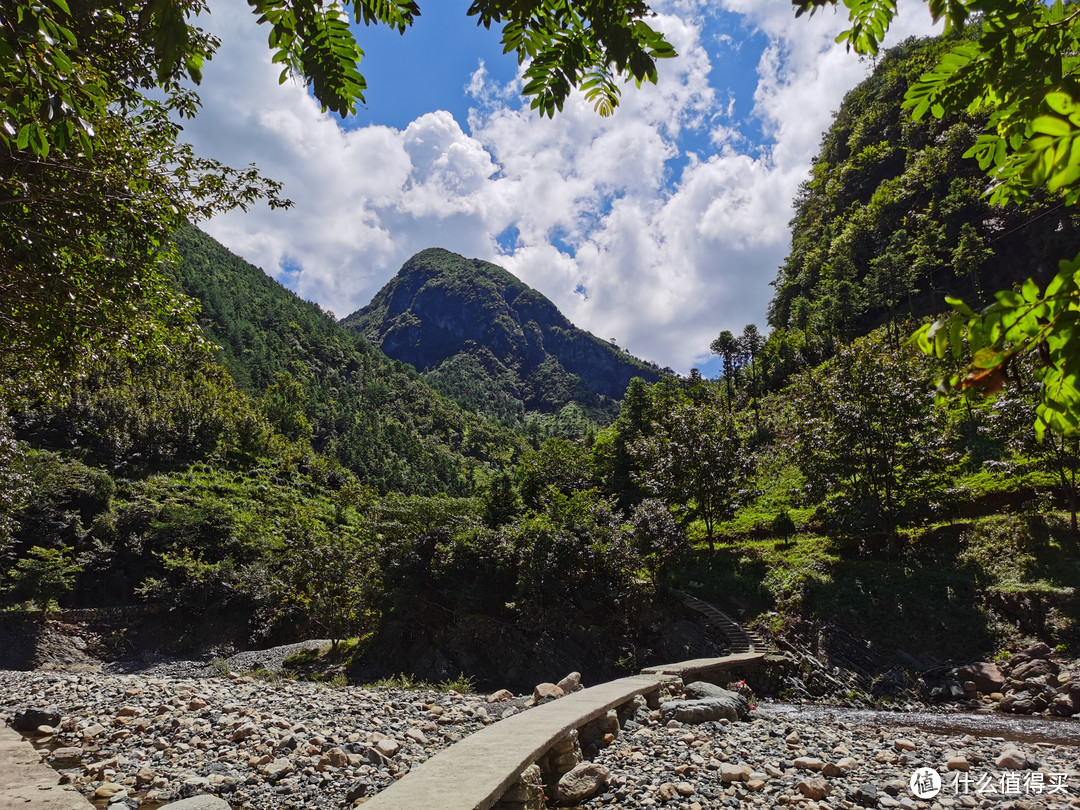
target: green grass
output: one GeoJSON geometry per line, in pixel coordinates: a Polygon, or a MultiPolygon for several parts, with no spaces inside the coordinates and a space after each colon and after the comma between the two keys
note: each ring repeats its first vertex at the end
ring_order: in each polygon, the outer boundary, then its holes
{"type": "Polygon", "coordinates": [[[348,685],[346,672],[353,659],[366,645],[371,636],[343,639],[335,646],[302,648],[284,658],[283,665],[292,677],[302,680],[327,684],[338,687],[348,685]]]}
{"type": "Polygon", "coordinates": [[[381,679],[368,685],[375,688],[396,689],[414,691],[425,691],[471,693],[476,691],[475,681],[461,673],[457,678],[436,682],[431,682],[418,679],[413,674],[399,673],[399,674],[381,679]]]}
{"type": "Polygon", "coordinates": [[[800,617],[838,623],[889,655],[899,647],[916,656],[974,660],[1029,638],[1042,638],[1075,650],[1080,639],[1076,620],[1080,587],[1080,546],[1062,513],[1030,514],[995,515],[904,529],[893,549],[869,555],[856,544],[804,531],[791,538],[741,537],[712,551],[699,546],[673,570],[675,583],[710,601],[725,609],[746,610],[745,617],[758,616],[761,629],[776,632],[800,617]]]}
{"type": "MultiPolygon", "coordinates": [[[[753,479],[750,483],[751,488],[760,493],[751,503],[739,510],[732,519],[717,524],[716,533],[718,540],[742,538],[752,536],[767,536],[772,522],[780,511],[787,510],[798,527],[807,527],[812,517],[815,508],[803,506],[800,501],[801,492],[806,480],[800,471],[777,451],[767,452],[760,460],[753,479]]],[[[692,527],[691,538],[704,540],[704,526],[699,522],[692,527]]]]}

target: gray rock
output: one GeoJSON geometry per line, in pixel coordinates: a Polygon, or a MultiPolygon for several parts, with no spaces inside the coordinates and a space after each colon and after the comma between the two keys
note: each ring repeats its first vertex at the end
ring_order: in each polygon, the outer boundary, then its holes
{"type": "Polygon", "coordinates": [[[717,697],[724,697],[735,694],[737,694],[715,684],[703,681],[694,681],[684,686],[683,691],[687,699],[693,700],[717,697]]]}
{"type": "Polygon", "coordinates": [[[370,787],[365,783],[358,783],[347,792],[346,797],[346,804],[353,804],[358,799],[366,796],[370,787]]]}
{"type": "Polygon", "coordinates": [[[877,806],[879,799],[879,795],[876,786],[869,784],[860,784],[848,797],[856,803],[865,807],[873,807],[877,806]]]}
{"type": "Polygon", "coordinates": [[[38,707],[36,708],[26,708],[16,711],[11,723],[12,727],[16,730],[25,733],[35,733],[38,727],[43,725],[55,727],[61,723],[61,714],[51,709],[38,707]]]}
{"type": "Polygon", "coordinates": [[[995,760],[996,767],[1000,769],[1016,770],[1020,770],[1027,767],[1027,755],[1015,748],[1005,748],[995,760]]]}
{"type": "Polygon", "coordinates": [[[1036,678],[1047,675],[1056,675],[1059,670],[1058,665],[1051,661],[1043,658],[1035,658],[1035,659],[1022,663],[1014,667],[1010,673],[1010,677],[1017,680],[1024,680],[1036,678]]]}
{"type": "Polygon", "coordinates": [[[208,778],[197,776],[186,779],[180,786],[178,792],[181,798],[185,798],[200,797],[210,790],[211,786],[208,778]]]}
{"type": "Polygon", "coordinates": [[[611,773],[607,767],[591,762],[582,762],[561,777],[557,786],[556,797],[560,804],[575,805],[592,797],[607,783],[611,773]]]}
{"type": "Polygon", "coordinates": [[[230,810],[230,806],[225,800],[215,796],[204,795],[201,795],[162,805],[170,810],[230,810]]]}
{"type": "Polygon", "coordinates": [[[1052,648],[1044,642],[1037,642],[1037,643],[1025,649],[1013,656],[1011,663],[1015,665],[1024,661],[1029,661],[1035,659],[1040,659],[1049,657],[1053,652],[1052,648]]]}
{"type": "Polygon", "coordinates": [[[696,724],[723,719],[731,721],[744,719],[750,714],[749,703],[745,697],[728,691],[725,696],[718,696],[695,700],[674,701],[663,703],[660,708],[661,718],[665,721],[675,720],[684,723],[696,724]]]}

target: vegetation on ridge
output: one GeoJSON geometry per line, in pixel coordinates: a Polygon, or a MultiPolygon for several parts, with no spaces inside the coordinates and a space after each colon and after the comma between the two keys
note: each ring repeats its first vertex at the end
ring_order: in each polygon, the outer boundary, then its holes
{"type": "Polygon", "coordinates": [[[462,405],[536,437],[547,435],[581,436],[590,426],[610,422],[630,379],[636,376],[655,382],[662,374],[658,368],[635,358],[615,346],[573,326],[548,299],[496,265],[478,260],[470,260],[446,250],[431,248],[414,255],[366,306],[341,322],[364,335],[385,354],[419,369],[424,379],[462,405]]]}
{"type": "MultiPolygon", "coordinates": [[[[784,633],[813,621],[848,628],[888,651],[898,646],[927,660],[957,654],[983,657],[1029,636],[1076,648],[1077,631],[1077,440],[1058,436],[1039,444],[1032,427],[1040,390],[1034,361],[1018,356],[1009,368],[1020,383],[991,401],[955,400],[933,410],[928,380],[957,371],[958,359],[919,359],[903,340],[958,254],[963,279],[996,279],[1014,258],[1041,262],[1041,254],[998,238],[1000,228],[1052,226],[1046,242],[1075,224],[1035,199],[995,215],[987,211],[961,159],[976,118],[903,122],[889,112],[939,44],[906,43],[846,100],[797,208],[792,256],[780,273],[771,336],[720,334],[713,349],[724,358],[725,378],[633,378],[611,423],[586,431],[518,432],[517,380],[483,381],[503,356],[485,339],[441,370],[444,389],[487,404],[503,425],[463,412],[421,378],[191,229],[178,230],[172,280],[202,304],[177,306],[178,331],[153,307],[132,310],[161,335],[141,350],[90,356],[60,397],[9,396],[0,434],[0,542],[7,604],[124,605],[143,601],[171,607],[195,640],[214,617],[234,617],[244,640],[319,635],[345,640],[354,679],[408,672],[433,681],[464,675],[523,683],[569,661],[599,676],[629,670],[676,650],[716,651],[715,643],[682,627],[665,590],[675,583],[758,618],[764,630],[784,633]],[[936,623],[943,610],[963,637],[936,623]]],[[[552,414],[575,383],[543,359],[534,388],[552,414]]],[[[486,321],[523,357],[533,333],[508,311],[486,321]]],[[[492,270],[471,293],[460,276],[451,287],[481,303],[511,282],[492,270]]],[[[544,304],[514,286],[523,309],[544,304]]]]}

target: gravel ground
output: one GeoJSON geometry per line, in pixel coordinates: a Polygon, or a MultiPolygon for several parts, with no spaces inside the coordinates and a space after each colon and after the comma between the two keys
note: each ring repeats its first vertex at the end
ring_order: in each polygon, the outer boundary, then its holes
{"type": "Polygon", "coordinates": [[[21,707],[48,707],[60,715],[56,728],[36,740],[51,749],[50,760],[89,797],[113,800],[109,810],[119,810],[206,793],[220,794],[235,807],[256,810],[340,807],[356,798],[377,792],[438,750],[501,717],[521,710],[522,699],[489,705],[482,695],[353,687],[331,688],[312,683],[287,681],[269,682],[235,675],[225,678],[178,678],[166,675],[104,674],[0,671],[0,715],[9,720],[21,707]]]}
{"type": "MultiPolygon", "coordinates": [[[[50,707],[60,715],[56,728],[41,739],[51,750],[51,761],[87,795],[110,802],[110,810],[123,810],[203,793],[221,794],[236,808],[258,810],[339,808],[379,791],[438,750],[523,707],[524,698],[491,704],[481,695],[354,687],[332,688],[304,682],[268,682],[240,676],[201,678],[149,675],[0,671],[0,715],[7,718],[26,706],[50,707]]],[[[852,810],[858,807],[913,810],[977,807],[1025,810],[1080,808],[1080,750],[1075,746],[903,727],[903,719],[865,721],[855,714],[805,718],[764,705],[747,722],[663,723],[656,712],[643,708],[593,760],[610,770],[607,786],[581,807],[762,808],[790,806],[807,810],[852,810]],[[932,768],[943,782],[939,794],[924,800],[912,795],[911,777],[918,768],[932,768]]]]}
{"type": "MultiPolygon", "coordinates": [[[[102,667],[104,671],[114,674],[136,674],[146,677],[202,678],[222,674],[212,660],[176,659],[147,653],[143,658],[107,664],[102,667]]],[[[301,650],[329,648],[332,642],[328,639],[312,639],[304,641],[261,650],[244,651],[223,657],[229,672],[244,673],[259,669],[280,673],[284,670],[284,660],[290,655],[301,650]]]]}
{"type": "Polygon", "coordinates": [[[686,810],[706,808],[766,808],[788,806],[817,810],[864,807],[908,810],[975,807],[1039,810],[1080,807],[1080,752],[1075,746],[1008,742],[1004,738],[928,732],[905,726],[902,714],[890,725],[797,719],[780,712],[771,713],[767,705],[751,713],[750,722],[715,721],[693,726],[678,723],[660,724],[644,711],[624,726],[621,736],[592,760],[607,767],[612,775],[604,791],[582,807],[676,807],[686,810]],[[940,780],[940,792],[923,800],[912,793],[911,778],[918,768],[934,769],[940,780]]]}

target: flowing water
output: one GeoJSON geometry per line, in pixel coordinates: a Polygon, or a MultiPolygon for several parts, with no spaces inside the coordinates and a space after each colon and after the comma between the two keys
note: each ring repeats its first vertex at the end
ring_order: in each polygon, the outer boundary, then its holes
{"type": "Polygon", "coordinates": [[[859,726],[897,727],[914,728],[928,732],[944,734],[968,734],[980,737],[992,737],[1017,742],[1039,742],[1080,747],[1080,720],[1075,718],[1039,717],[990,713],[947,713],[927,711],[913,711],[897,712],[812,705],[798,705],[779,703],[759,704],[759,711],[778,717],[788,717],[802,721],[818,723],[844,722],[859,726]]]}

